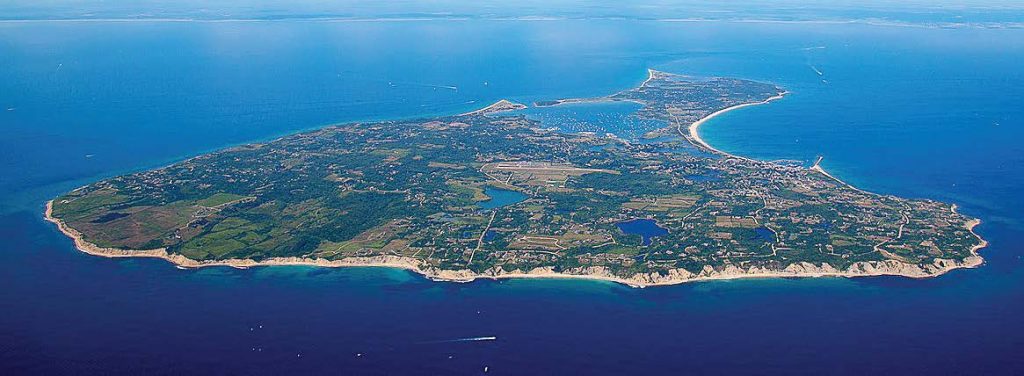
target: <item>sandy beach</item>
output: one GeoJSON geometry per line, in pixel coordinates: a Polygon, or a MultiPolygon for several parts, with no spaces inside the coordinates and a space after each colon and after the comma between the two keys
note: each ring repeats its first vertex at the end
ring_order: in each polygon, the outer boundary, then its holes
{"type": "Polygon", "coordinates": [[[460,114],[458,116],[484,115],[489,114],[522,109],[527,108],[527,106],[522,104],[510,101],[506,99],[502,99],[488,106],[472,111],[460,114]]]}
{"type": "MultiPolygon", "coordinates": [[[[685,134],[682,130],[682,123],[678,124],[677,129],[680,135],[689,140],[694,144],[710,152],[728,157],[756,163],[772,163],[752,159],[728,153],[713,147],[700,137],[699,132],[699,127],[709,120],[717,116],[727,112],[746,107],[767,104],[772,101],[781,99],[789,92],[786,91],[760,102],[742,104],[722,109],[711,114],[689,125],[685,134]]],[[[809,169],[818,173],[836,182],[856,191],[867,194],[879,196],[878,194],[858,188],[842,180],[827,172],[820,164],[823,158],[819,157],[813,165],[809,169]]]]}
{"type": "Polygon", "coordinates": [[[988,243],[973,231],[981,220],[974,220],[968,223],[968,228],[981,242],[970,250],[972,255],[961,261],[946,259],[937,259],[931,264],[921,265],[909,264],[894,260],[863,262],[854,263],[844,270],[840,270],[828,264],[817,265],[805,262],[792,264],[780,270],[756,267],[746,269],[730,265],[717,269],[706,266],[697,274],[684,269],[672,269],[663,274],[659,273],[637,274],[630,277],[622,277],[601,266],[584,267],[558,272],[549,267],[529,270],[506,270],[494,268],[478,273],[470,270],[443,270],[427,266],[421,260],[400,256],[351,257],[338,260],[301,257],[268,258],[263,260],[241,259],[231,259],[204,261],[193,260],[179,254],[171,254],[164,248],[145,250],[131,250],[100,247],[85,240],[80,232],[70,227],[61,220],[52,216],[52,200],[46,203],[45,219],[55,224],[60,231],[73,240],[76,249],[89,255],[112,258],[142,257],[163,259],[183,269],[221,266],[245,269],[253,267],[278,266],[357,267],[382,267],[403,269],[416,273],[435,281],[458,282],[465,283],[480,279],[546,278],[559,279],[581,279],[607,281],[638,288],[672,285],[693,282],[750,278],[858,277],[891,275],[913,278],[923,278],[934,277],[959,268],[972,268],[983,264],[983,259],[976,253],[988,243]]]}
{"type": "Polygon", "coordinates": [[[709,120],[724,113],[742,108],[766,104],[772,101],[783,98],[789,92],[782,92],[782,93],[759,102],[741,104],[725,108],[712,113],[694,122],[689,125],[686,134],[682,130],[682,123],[678,124],[677,129],[680,135],[693,141],[696,145],[705,149],[713,153],[743,160],[755,162],[761,162],[751,159],[731,154],[715,148],[710,145],[699,136],[699,127],[709,120]]]}

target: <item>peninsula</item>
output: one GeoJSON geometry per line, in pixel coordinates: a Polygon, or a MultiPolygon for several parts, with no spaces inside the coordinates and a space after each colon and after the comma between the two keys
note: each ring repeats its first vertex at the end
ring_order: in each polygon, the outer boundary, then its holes
{"type": "Polygon", "coordinates": [[[753,160],[716,150],[698,136],[703,121],[722,112],[781,98],[786,91],[772,84],[729,78],[700,79],[651,70],[648,79],[635,88],[603,97],[540,102],[535,107],[594,101],[630,101],[643,106],[633,115],[660,125],[646,142],[633,142],[610,135],[558,131],[515,112],[528,106],[503,100],[475,112],[427,119],[345,124],[202,155],[159,169],[106,179],[68,192],[47,203],[45,215],[85,253],[108,257],[156,257],[187,268],[220,265],[238,267],[269,265],[381,266],[408,269],[437,280],[470,281],[479,278],[557,277],[603,279],[638,287],[704,280],[755,277],[866,276],[885,275],[928,277],[983,263],[977,251],[987,244],[973,230],[980,220],[958,213],[954,204],[867,193],[832,177],[816,163],[812,168],[753,160]]]}

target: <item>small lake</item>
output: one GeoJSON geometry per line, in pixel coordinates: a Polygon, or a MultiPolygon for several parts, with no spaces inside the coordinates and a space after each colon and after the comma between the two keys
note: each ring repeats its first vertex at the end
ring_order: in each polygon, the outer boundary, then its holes
{"type": "Polygon", "coordinates": [[[652,238],[668,234],[668,230],[658,225],[656,221],[649,219],[635,219],[617,223],[617,227],[624,233],[632,235],[640,235],[642,238],[642,245],[646,246],[650,244],[652,238]]]}
{"type": "Polygon", "coordinates": [[[754,229],[756,234],[757,239],[763,240],[769,242],[773,242],[776,240],[774,232],[769,229],[765,227],[759,227],[754,229]]]}
{"type": "Polygon", "coordinates": [[[524,201],[528,196],[518,191],[489,187],[486,187],[483,193],[491,199],[477,203],[482,209],[491,209],[503,207],[524,201]]]}
{"type": "Polygon", "coordinates": [[[497,234],[494,230],[488,230],[484,233],[483,240],[485,241],[489,241],[493,239],[494,239],[497,234]]]}

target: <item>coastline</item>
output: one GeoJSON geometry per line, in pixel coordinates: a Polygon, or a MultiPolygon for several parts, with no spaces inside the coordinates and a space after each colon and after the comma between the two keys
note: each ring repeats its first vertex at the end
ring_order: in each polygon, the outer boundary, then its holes
{"type": "Polygon", "coordinates": [[[690,140],[696,145],[712,153],[728,157],[740,159],[752,162],[762,162],[756,160],[728,153],[713,147],[705,141],[699,135],[699,127],[709,120],[724,113],[742,108],[767,104],[775,100],[781,99],[790,92],[784,91],[776,95],[768,98],[762,101],[758,102],[747,103],[736,105],[719,110],[708,115],[690,124],[685,133],[682,130],[683,123],[677,124],[677,131],[685,138],[690,140]]]}
{"type": "Polygon", "coordinates": [[[527,106],[520,103],[513,102],[506,99],[501,99],[483,108],[472,111],[459,114],[456,116],[462,116],[485,115],[495,113],[518,110],[527,108],[527,106]]]}
{"type": "MultiPolygon", "coordinates": [[[[709,120],[724,113],[742,108],[767,104],[775,100],[781,99],[790,92],[784,91],[779,94],[759,102],[741,104],[725,108],[712,113],[692,123],[687,128],[685,134],[682,129],[683,123],[677,124],[677,130],[679,134],[697,147],[702,148],[711,153],[755,163],[772,163],[732,154],[715,148],[702,139],[699,134],[699,127],[709,120]]],[[[882,195],[858,188],[850,184],[827,172],[820,164],[824,158],[819,156],[815,163],[808,169],[818,173],[846,187],[862,193],[877,196],[882,195]]]]}
{"type": "MultiPolygon", "coordinates": [[[[826,263],[818,265],[807,262],[791,264],[781,270],[755,267],[745,269],[730,264],[718,270],[707,265],[697,274],[684,269],[672,269],[663,274],[654,272],[626,277],[617,276],[603,266],[592,266],[559,272],[550,267],[508,271],[494,268],[478,273],[467,269],[457,270],[444,270],[424,266],[422,261],[410,257],[396,256],[352,257],[336,260],[302,257],[281,257],[262,260],[242,259],[231,259],[208,261],[197,261],[178,254],[171,254],[164,248],[145,250],[132,250],[101,247],[85,240],[81,233],[52,215],[53,199],[46,203],[44,219],[55,224],[59,231],[73,240],[76,249],[89,255],[110,258],[155,258],[164,260],[180,268],[187,269],[218,266],[245,269],[253,267],[282,266],[351,267],[381,267],[403,269],[435,281],[466,283],[481,279],[495,280],[536,278],[553,279],[579,279],[612,282],[636,288],[675,285],[684,283],[749,278],[792,278],[898,276],[913,278],[926,278],[935,277],[959,268],[972,268],[982,265],[984,261],[977,253],[989,243],[974,232],[974,228],[982,222],[977,218],[967,223],[966,228],[981,242],[970,250],[971,255],[960,261],[949,259],[937,259],[931,264],[919,265],[905,263],[895,260],[857,262],[842,271],[826,263]]],[[[956,213],[956,206],[952,205],[951,210],[956,213]]]]}
{"type": "MultiPolygon", "coordinates": [[[[824,158],[819,156],[815,163],[809,169],[816,172],[821,174],[826,177],[850,189],[866,194],[877,196],[881,196],[881,195],[858,188],[840,179],[829,173],[823,168],[820,165],[820,164],[824,158]]],[[[955,211],[955,203],[953,206],[955,211]]]]}

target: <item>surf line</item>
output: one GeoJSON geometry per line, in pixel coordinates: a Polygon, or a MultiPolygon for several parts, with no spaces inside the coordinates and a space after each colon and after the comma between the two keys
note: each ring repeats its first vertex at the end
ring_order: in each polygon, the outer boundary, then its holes
{"type": "MultiPolygon", "coordinates": [[[[728,153],[715,148],[699,137],[699,127],[707,121],[723,113],[737,109],[752,106],[766,104],[772,101],[782,98],[790,92],[784,91],[763,101],[747,103],[736,105],[719,110],[696,121],[690,124],[685,132],[683,129],[684,123],[677,121],[677,131],[684,139],[688,140],[693,144],[710,152],[727,157],[739,159],[755,163],[771,163],[756,160],[728,153]]],[[[862,193],[877,196],[884,196],[879,194],[863,190],[852,185],[832,175],[826,171],[820,165],[824,157],[819,155],[810,170],[817,172],[834,181],[842,185],[862,193]]]]}
{"type": "Polygon", "coordinates": [[[761,162],[752,159],[731,154],[720,150],[713,147],[702,139],[699,135],[699,127],[709,120],[724,113],[741,108],[766,104],[772,101],[780,99],[789,93],[788,91],[782,91],[776,95],[759,102],[744,103],[721,109],[701,118],[694,122],[689,124],[684,133],[683,127],[685,123],[677,121],[677,132],[685,139],[699,147],[712,153],[728,157],[735,158],[752,162],[761,162]]]}
{"type": "Polygon", "coordinates": [[[840,179],[829,173],[820,165],[824,158],[824,156],[818,156],[818,157],[811,168],[810,166],[810,170],[817,172],[823,175],[828,178],[833,180],[838,183],[856,191],[866,194],[881,197],[883,195],[872,192],[866,191],[856,187],[840,179]]]}

